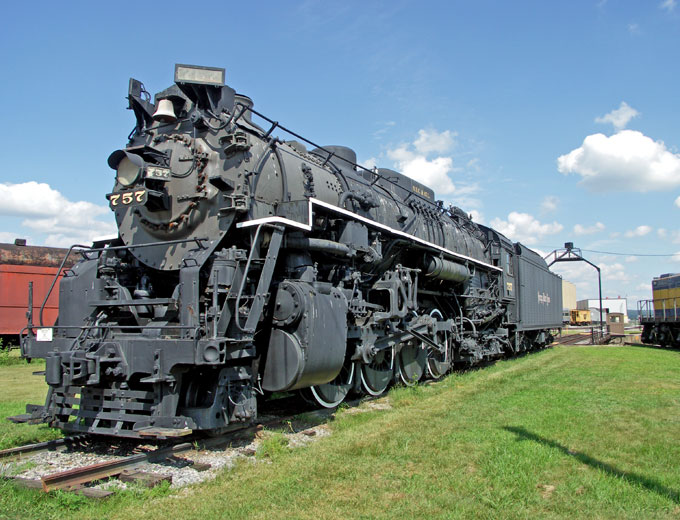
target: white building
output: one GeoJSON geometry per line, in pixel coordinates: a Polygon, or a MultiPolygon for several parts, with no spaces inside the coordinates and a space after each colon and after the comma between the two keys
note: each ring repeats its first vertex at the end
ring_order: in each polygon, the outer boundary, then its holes
{"type": "Polygon", "coordinates": [[[600,303],[599,299],[590,299],[577,301],[577,309],[582,310],[591,310],[591,317],[593,322],[606,321],[606,314],[611,313],[622,313],[624,317],[624,322],[628,323],[627,306],[627,300],[624,298],[602,298],[602,310],[604,315],[602,320],[599,320],[599,309],[600,303]]]}

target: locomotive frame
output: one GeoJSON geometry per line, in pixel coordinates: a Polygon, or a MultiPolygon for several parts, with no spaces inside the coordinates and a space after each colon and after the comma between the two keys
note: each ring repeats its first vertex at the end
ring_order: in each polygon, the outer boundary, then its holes
{"type": "Polygon", "coordinates": [[[28,406],[28,418],[71,431],[130,437],[176,436],[198,430],[225,431],[256,420],[258,397],[293,391],[325,407],[336,407],[351,392],[379,395],[394,383],[411,385],[426,377],[439,378],[453,368],[545,347],[552,342],[551,330],[562,327],[561,282],[539,255],[490,228],[476,224],[458,207],[444,208],[431,189],[393,170],[361,168],[349,147],[317,145],[254,110],[251,100],[223,84],[224,70],[177,65],[174,85],[156,95],[154,104],[140,81],[130,79],[128,101],[137,121],[126,148],[112,152],[108,162],[116,172],[115,188],[107,196],[118,225],[119,237],[82,252],[83,259],[60,280],[60,315],[54,327],[33,324],[31,315],[21,344],[24,357],[45,357],[49,392],[44,406],[28,406]],[[286,142],[272,134],[278,129],[298,139],[286,142]],[[253,115],[270,125],[268,131],[252,121],[253,115]]]}

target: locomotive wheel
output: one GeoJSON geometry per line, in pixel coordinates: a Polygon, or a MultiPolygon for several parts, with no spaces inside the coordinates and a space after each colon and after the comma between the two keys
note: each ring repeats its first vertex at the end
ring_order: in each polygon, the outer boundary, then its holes
{"type": "Polygon", "coordinates": [[[346,397],[353,386],[354,376],[354,363],[350,361],[345,364],[336,378],[331,382],[310,387],[302,390],[305,398],[326,408],[333,408],[339,405],[346,397]]]}
{"type": "Polygon", "coordinates": [[[372,396],[376,396],[380,395],[385,391],[392,379],[393,373],[393,354],[391,349],[387,349],[379,352],[372,360],[370,364],[361,365],[360,372],[361,380],[361,384],[363,391],[372,396]]]}
{"type": "Polygon", "coordinates": [[[429,376],[434,379],[439,379],[447,373],[451,366],[451,360],[450,352],[444,353],[431,349],[428,351],[427,362],[427,371],[429,376]]]}
{"type": "MultiPolygon", "coordinates": [[[[438,345],[442,345],[445,347],[444,352],[442,352],[428,347],[427,356],[427,371],[429,376],[434,379],[438,379],[447,373],[451,366],[451,350],[448,344],[447,332],[441,331],[436,334],[435,341],[438,345]]],[[[441,320],[443,320],[443,316],[439,310],[435,309],[430,314],[430,316],[436,316],[441,320]]]]}
{"type": "Polygon", "coordinates": [[[427,350],[420,345],[412,342],[409,342],[402,345],[401,349],[397,355],[397,363],[398,375],[401,382],[407,386],[412,386],[418,383],[425,371],[427,362],[427,350]]]}

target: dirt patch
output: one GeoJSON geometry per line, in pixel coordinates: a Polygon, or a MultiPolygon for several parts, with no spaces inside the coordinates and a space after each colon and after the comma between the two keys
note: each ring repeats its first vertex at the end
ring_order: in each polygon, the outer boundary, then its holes
{"type": "Polygon", "coordinates": [[[550,499],[552,495],[556,488],[556,486],[548,484],[538,484],[537,487],[541,492],[541,496],[545,499],[550,499]]]}

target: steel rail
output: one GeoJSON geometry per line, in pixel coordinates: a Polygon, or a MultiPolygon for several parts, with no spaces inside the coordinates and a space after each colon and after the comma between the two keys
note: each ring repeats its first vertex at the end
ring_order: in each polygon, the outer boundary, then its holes
{"type": "Polygon", "coordinates": [[[0,459],[5,459],[18,458],[25,455],[38,453],[45,451],[63,451],[75,444],[81,442],[89,437],[88,435],[82,434],[79,435],[53,440],[6,449],[0,451],[0,459]]]}
{"type": "MultiPolygon", "coordinates": [[[[270,426],[275,424],[284,425],[298,415],[298,413],[291,415],[280,416],[256,424],[233,430],[217,437],[202,439],[198,442],[185,442],[175,444],[144,453],[132,455],[121,459],[94,464],[41,477],[42,489],[47,492],[59,489],[64,490],[76,490],[81,486],[90,482],[120,475],[124,470],[129,469],[145,464],[164,460],[174,455],[191,451],[210,449],[228,445],[236,438],[255,433],[265,426],[270,426]]],[[[333,414],[337,410],[321,408],[307,413],[311,416],[325,417],[333,414]]],[[[357,404],[363,400],[349,401],[349,404],[357,404]]]]}
{"type": "Polygon", "coordinates": [[[585,341],[591,341],[591,334],[579,333],[574,335],[563,336],[555,340],[554,344],[561,345],[574,345],[580,342],[585,341]]]}
{"type": "Polygon", "coordinates": [[[123,470],[132,468],[146,463],[165,459],[175,454],[192,450],[195,446],[191,443],[180,443],[145,453],[136,454],[116,460],[99,463],[49,475],[41,478],[42,487],[45,492],[61,489],[65,490],[72,489],[93,481],[119,475],[123,470]]]}
{"type": "MultiPolygon", "coordinates": [[[[236,439],[255,434],[264,427],[276,425],[284,426],[299,415],[300,411],[296,410],[291,414],[287,413],[256,424],[252,424],[227,432],[220,436],[169,445],[155,450],[132,455],[115,460],[98,463],[44,476],[39,480],[26,480],[16,476],[14,480],[27,487],[41,489],[46,492],[57,490],[73,491],[97,498],[109,495],[111,493],[83,487],[84,485],[97,480],[118,476],[126,470],[148,463],[159,462],[177,454],[198,450],[214,449],[223,446],[228,446],[236,439]]],[[[27,445],[0,451],[0,457],[15,457],[50,450],[63,451],[78,442],[95,437],[87,433],[67,438],[27,445]]],[[[325,418],[336,413],[336,409],[320,408],[305,412],[311,417],[325,418]]],[[[365,397],[361,399],[346,401],[351,406],[355,406],[365,401],[373,401],[373,397],[365,397]]]]}

